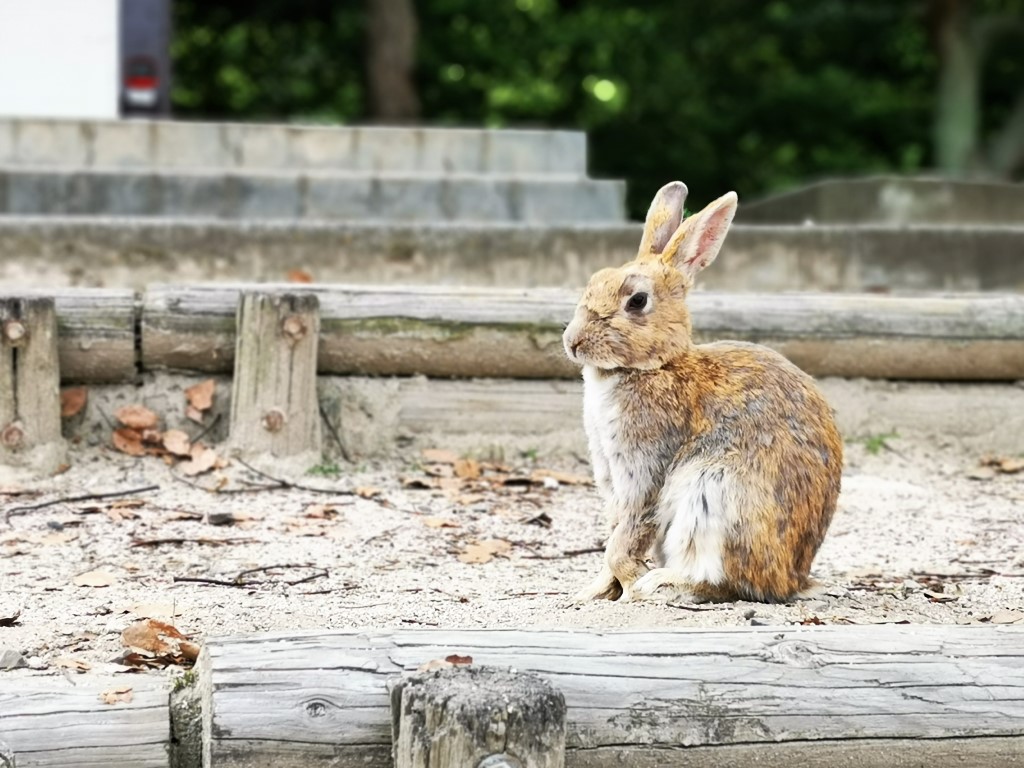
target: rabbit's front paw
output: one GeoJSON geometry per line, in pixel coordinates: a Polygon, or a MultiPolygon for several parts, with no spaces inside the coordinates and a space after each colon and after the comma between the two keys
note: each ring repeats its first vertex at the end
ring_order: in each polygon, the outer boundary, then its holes
{"type": "Polygon", "coordinates": [[[622,594],[622,588],[617,578],[608,569],[604,569],[599,576],[592,581],[588,586],[574,595],[569,601],[569,605],[577,605],[595,600],[617,600],[622,594]]]}
{"type": "Polygon", "coordinates": [[[683,574],[668,568],[656,568],[646,573],[635,582],[629,591],[629,599],[635,601],[682,602],[695,602],[696,598],[692,590],[692,582],[683,574]]]}

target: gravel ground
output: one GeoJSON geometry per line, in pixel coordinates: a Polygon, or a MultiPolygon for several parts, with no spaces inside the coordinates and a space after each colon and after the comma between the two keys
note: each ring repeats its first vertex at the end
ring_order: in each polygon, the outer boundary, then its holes
{"type": "Polygon", "coordinates": [[[483,477],[471,479],[480,466],[425,463],[422,455],[362,466],[341,466],[339,476],[307,475],[286,489],[236,463],[185,481],[180,469],[154,457],[134,459],[103,448],[74,449],[71,469],[47,481],[0,488],[0,507],[11,515],[0,523],[0,656],[44,670],[120,671],[123,629],[144,618],[168,622],[200,643],[205,636],[292,629],[430,627],[461,628],[582,628],[595,629],[809,623],[1007,623],[1024,619],[1024,475],[978,471],[980,456],[894,438],[886,447],[849,444],[840,507],[814,569],[824,588],[820,596],[786,605],[735,603],[697,606],[598,602],[567,608],[564,600],[597,573],[602,523],[595,489],[575,482],[590,471],[582,461],[529,457],[482,467],[483,477]],[[66,502],[31,510],[17,508],[64,497],[122,491],[149,485],[160,490],[101,500],[66,502]]]}

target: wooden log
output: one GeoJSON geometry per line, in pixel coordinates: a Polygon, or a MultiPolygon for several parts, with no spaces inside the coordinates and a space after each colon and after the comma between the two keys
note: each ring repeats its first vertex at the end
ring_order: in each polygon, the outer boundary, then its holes
{"type": "Polygon", "coordinates": [[[316,375],[319,317],[317,295],[311,294],[243,292],[236,311],[238,332],[232,388],[230,440],[233,450],[253,460],[268,456],[275,460],[292,459],[308,468],[319,460],[322,451],[316,375]]]}
{"type": "Polygon", "coordinates": [[[133,380],[137,374],[137,315],[141,311],[134,292],[129,290],[97,289],[59,289],[53,292],[58,320],[58,344],[62,381],[72,383],[101,383],[133,380]]]}
{"type": "Polygon", "coordinates": [[[69,383],[104,383],[131,380],[136,374],[136,297],[132,290],[59,288],[54,290],[5,292],[3,296],[10,298],[28,298],[51,297],[55,304],[57,320],[57,345],[62,381],[69,383]]]}
{"type": "MultiPolygon", "coordinates": [[[[729,339],[762,343],[778,350],[813,375],[924,380],[1014,380],[1024,378],[1024,296],[895,297],[891,296],[806,294],[779,295],[695,293],[690,300],[697,342],[729,339]]],[[[335,286],[289,286],[287,290],[313,292],[320,298],[322,337],[317,368],[322,374],[423,375],[443,377],[576,378],[580,372],[566,360],[561,347],[562,328],[572,315],[578,293],[559,289],[381,288],[335,286]]],[[[235,343],[234,310],[241,287],[228,284],[192,287],[155,287],[146,292],[142,324],[142,360],[145,368],[178,368],[220,373],[231,370],[235,343]]]]}
{"type": "Polygon", "coordinates": [[[765,765],[885,765],[893,750],[913,745],[920,755],[954,755],[964,764],[986,768],[1015,764],[1006,755],[1024,756],[1024,627],[875,626],[589,633],[579,632],[461,631],[332,632],[209,640],[199,661],[206,684],[204,736],[210,764],[229,768],[258,764],[379,768],[390,766],[391,714],[387,680],[452,654],[472,656],[474,663],[537,673],[563,693],[567,705],[566,764],[570,768],[663,764],[653,759],[658,754],[696,765],[744,764],[753,752],[771,757],[765,765]],[[693,755],[714,755],[706,761],[688,762],[693,755]]]}
{"type": "Polygon", "coordinates": [[[61,432],[59,383],[60,379],[57,346],[57,323],[53,298],[44,297],[0,298],[0,465],[22,467],[34,473],[53,474],[66,459],[66,448],[61,432]]]}
{"type": "Polygon", "coordinates": [[[392,743],[395,768],[565,768],[565,698],[546,681],[534,675],[487,667],[453,667],[420,673],[399,679],[391,688],[392,743]]]}
{"type": "Polygon", "coordinates": [[[24,677],[8,674],[0,687],[0,741],[5,742],[17,768],[64,768],[69,765],[84,768],[169,768],[169,732],[168,691],[166,682],[138,676],[109,676],[83,675],[71,681],[62,677],[24,677]],[[115,703],[106,703],[102,697],[107,692],[115,703]]]}

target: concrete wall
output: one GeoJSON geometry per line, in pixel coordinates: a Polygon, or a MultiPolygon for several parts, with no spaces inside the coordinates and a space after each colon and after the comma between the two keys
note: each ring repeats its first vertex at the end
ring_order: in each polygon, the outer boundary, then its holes
{"type": "Polygon", "coordinates": [[[3,0],[0,4],[0,116],[16,116],[110,118],[118,115],[118,0],[3,0]]]}
{"type": "MultiPolygon", "coordinates": [[[[96,286],[141,288],[155,282],[280,281],[296,268],[308,271],[318,282],[580,287],[597,268],[624,263],[635,256],[641,232],[640,224],[546,226],[458,224],[446,225],[125,220],[90,220],[0,217],[0,287],[96,286]]],[[[847,292],[994,291],[1024,292],[1024,227],[772,227],[735,225],[716,263],[702,274],[697,287],[725,291],[843,291],[847,292]]]]}

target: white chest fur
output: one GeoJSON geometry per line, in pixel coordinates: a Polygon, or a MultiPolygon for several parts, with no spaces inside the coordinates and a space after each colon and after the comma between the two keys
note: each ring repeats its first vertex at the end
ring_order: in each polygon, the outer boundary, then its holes
{"type": "Polygon", "coordinates": [[[619,400],[621,396],[619,376],[586,365],[583,369],[584,389],[584,422],[596,479],[599,488],[608,499],[625,511],[643,500],[647,495],[652,472],[645,462],[645,455],[633,446],[623,445],[622,411],[619,400]]]}

